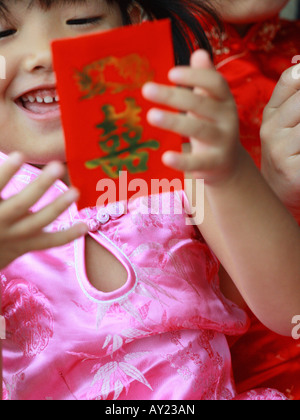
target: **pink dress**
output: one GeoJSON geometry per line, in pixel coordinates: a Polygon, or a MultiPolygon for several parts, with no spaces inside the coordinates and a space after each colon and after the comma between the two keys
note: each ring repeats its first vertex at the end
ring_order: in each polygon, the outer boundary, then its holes
{"type": "MultiPolygon", "coordinates": [[[[90,235],[100,244],[109,250],[126,268],[128,275],[127,283],[120,289],[111,293],[103,293],[92,287],[86,275],[85,262],[85,242],[83,238],[58,249],[31,253],[18,259],[1,273],[3,313],[7,327],[7,338],[3,342],[3,354],[5,395],[8,400],[166,400],[263,399],[285,399],[282,395],[273,390],[254,391],[237,397],[232,377],[230,350],[225,336],[245,333],[248,327],[248,320],[245,313],[221,295],[218,283],[218,263],[199,233],[193,226],[186,224],[186,215],[183,210],[183,194],[172,194],[171,200],[173,215],[149,214],[150,199],[142,198],[133,202],[126,211],[126,205],[109,206],[99,212],[95,209],[87,209],[79,213],[75,204],[46,230],[53,231],[66,228],[79,220],[86,221],[90,228],[90,235]]],[[[15,194],[36,178],[41,171],[26,164],[2,194],[4,198],[15,194]]],[[[68,188],[58,181],[35,207],[34,211],[44,206],[68,188]]],[[[152,209],[166,206],[167,196],[152,196],[152,209]]],[[[0,154],[0,161],[6,159],[5,155],[0,154]]]]}

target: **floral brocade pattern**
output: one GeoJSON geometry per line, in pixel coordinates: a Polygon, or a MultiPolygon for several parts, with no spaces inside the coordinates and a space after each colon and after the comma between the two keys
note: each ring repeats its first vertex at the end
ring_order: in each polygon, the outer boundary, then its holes
{"type": "Polygon", "coordinates": [[[30,284],[24,280],[18,279],[8,282],[4,276],[1,277],[2,313],[6,321],[6,335],[9,340],[16,345],[18,349],[22,351],[24,356],[29,358],[40,354],[47,346],[53,334],[53,316],[47,300],[32,283],[30,284]]]}
{"type": "MultiPolygon", "coordinates": [[[[202,400],[232,399],[237,397],[232,377],[231,360],[226,335],[243,334],[249,326],[246,314],[222,295],[219,288],[218,273],[219,264],[194,226],[187,223],[187,216],[183,210],[184,193],[175,193],[170,200],[172,209],[181,210],[168,214],[145,215],[145,210],[151,208],[149,199],[138,199],[128,205],[128,212],[108,210],[110,216],[102,220],[96,232],[98,209],[86,209],[78,213],[75,204],[46,230],[54,231],[82,220],[91,226],[90,235],[99,245],[105,247],[126,268],[128,275],[127,283],[118,290],[106,294],[94,288],[87,278],[85,262],[85,238],[60,248],[26,255],[17,260],[1,273],[4,299],[4,312],[10,332],[3,344],[4,381],[8,400],[202,400]]],[[[39,170],[26,165],[4,192],[4,198],[16,193],[39,174],[39,170]]],[[[34,209],[35,211],[44,206],[68,188],[59,180],[34,209]]],[[[163,195],[153,198],[155,204],[164,207],[168,198],[163,195]]],[[[274,393],[273,400],[282,398],[274,393]]],[[[6,157],[0,154],[0,160],[6,157]]]]}
{"type": "Polygon", "coordinates": [[[283,72],[292,66],[294,57],[298,56],[300,51],[300,42],[299,35],[300,21],[293,22],[282,20],[277,16],[269,20],[254,24],[244,38],[240,36],[232,24],[224,24],[224,31],[221,36],[214,27],[207,34],[212,44],[215,60],[215,65],[228,82],[237,104],[240,120],[241,142],[251,155],[259,168],[261,164],[261,154],[260,131],[264,109],[271,97],[275,87],[283,72]]]}

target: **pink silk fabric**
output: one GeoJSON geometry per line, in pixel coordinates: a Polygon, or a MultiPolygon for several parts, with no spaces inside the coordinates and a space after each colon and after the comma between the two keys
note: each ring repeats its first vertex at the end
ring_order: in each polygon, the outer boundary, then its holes
{"type": "MultiPolygon", "coordinates": [[[[249,326],[247,315],[236,306],[224,298],[219,289],[217,261],[195,227],[187,223],[187,216],[183,209],[184,194],[170,194],[172,214],[162,214],[168,200],[167,195],[140,198],[129,204],[126,214],[108,214],[107,221],[99,225],[96,208],[86,209],[79,213],[75,204],[46,229],[51,232],[66,228],[79,221],[85,221],[91,227],[90,235],[102,246],[109,250],[127,270],[128,278],[124,286],[113,293],[104,293],[95,289],[87,279],[85,264],[85,238],[81,239],[60,248],[26,254],[1,272],[1,283],[3,311],[7,327],[7,338],[3,342],[3,351],[5,398],[11,400],[171,400],[285,399],[282,395],[270,389],[253,391],[237,396],[232,377],[231,358],[226,336],[243,334],[249,326]]],[[[5,199],[17,193],[38,177],[40,170],[25,164],[2,194],[5,199]]],[[[37,212],[68,188],[59,180],[32,210],[37,212]]],[[[0,162],[6,159],[6,155],[0,154],[0,162]]]]}

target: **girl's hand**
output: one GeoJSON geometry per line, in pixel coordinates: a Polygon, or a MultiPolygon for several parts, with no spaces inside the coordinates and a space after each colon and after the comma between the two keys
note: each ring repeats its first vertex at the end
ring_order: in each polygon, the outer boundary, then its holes
{"type": "Polygon", "coordinates": [[[296,218],[300,219],[300,91],[299,64],[285,71],[275,89],[272,97],[264,112],[263,124],[261,129],[262,151],[262,173],[276,194],[296,218]]]}
{"type": "Polygon", "coordinates": [[[191,67],[178,67],[170,71],[169,78],[178,87],[172,87],[149,83],[143,87],[143,94],[145,98],[155,103],[169,106],[182,113],[169,112],[154,108],[148,114],[149,123],[157,127],[177,133],[190,139],[191,145],[191,153],[181,154],[169,152],[164,155],[163,160],[166,165],[181,171],[193,173],[196,178],[205,179],[206,183],[214,185],[225,182],[236,174],[239,153],[241,149],[239,141],[239,122],[235,103],[227,83],[215,69],[206,51],[200,50],[192,54],[191,67]]]}
{"type": "MultiPolygon", "coordinates": [[[[79,198],[77,190],[71,189],[46,207],[35,214],[31,213],[30,209],[46,192],[51,187],[53,183],[63,175],[64,169],[62,165],[58,163],[50,163],[42,172],[38,179],[31,184],[18,194],[4,201],[0,197],[0,269],[5,267],[19,257],[29,252],[62,246],[84,235],[88,230],[86,225],[82,224],[76,225],[68,230],[56,233],[47,233],[42,230],[53,222],[61,214],[75,201],[79,198]]],[[[22,156],[18,153],[13,153],[4,164],[0,166],[0,193],[18,171],[24,162],[22,156]]]]}

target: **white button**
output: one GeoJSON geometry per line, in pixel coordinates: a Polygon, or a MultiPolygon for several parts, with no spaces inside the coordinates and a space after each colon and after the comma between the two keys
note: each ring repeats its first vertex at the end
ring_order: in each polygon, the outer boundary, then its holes
{"type": "Polygon", "coordinates": [[[110,216],[106,210],[107,209],[102,209],[98,211],[97,215],[97,219],[101,224],[105,224],[106,223],[110,220],[110,216]]]}
{"type": "Polygon", "coordinates": [[[101,225],[101,222],[97,220],[93,219],[89,219],[87,222],[87,226],[88,226],[90,232],[97,232],[99,229],[101,225]]]}
{"type": "Polygon", "coordinates": [[[125,213],[125,205],[119,202],[117,203],[109,204],[106,208],[106,210],[112,218],[118,218],[124,215],[125,213]]]}

